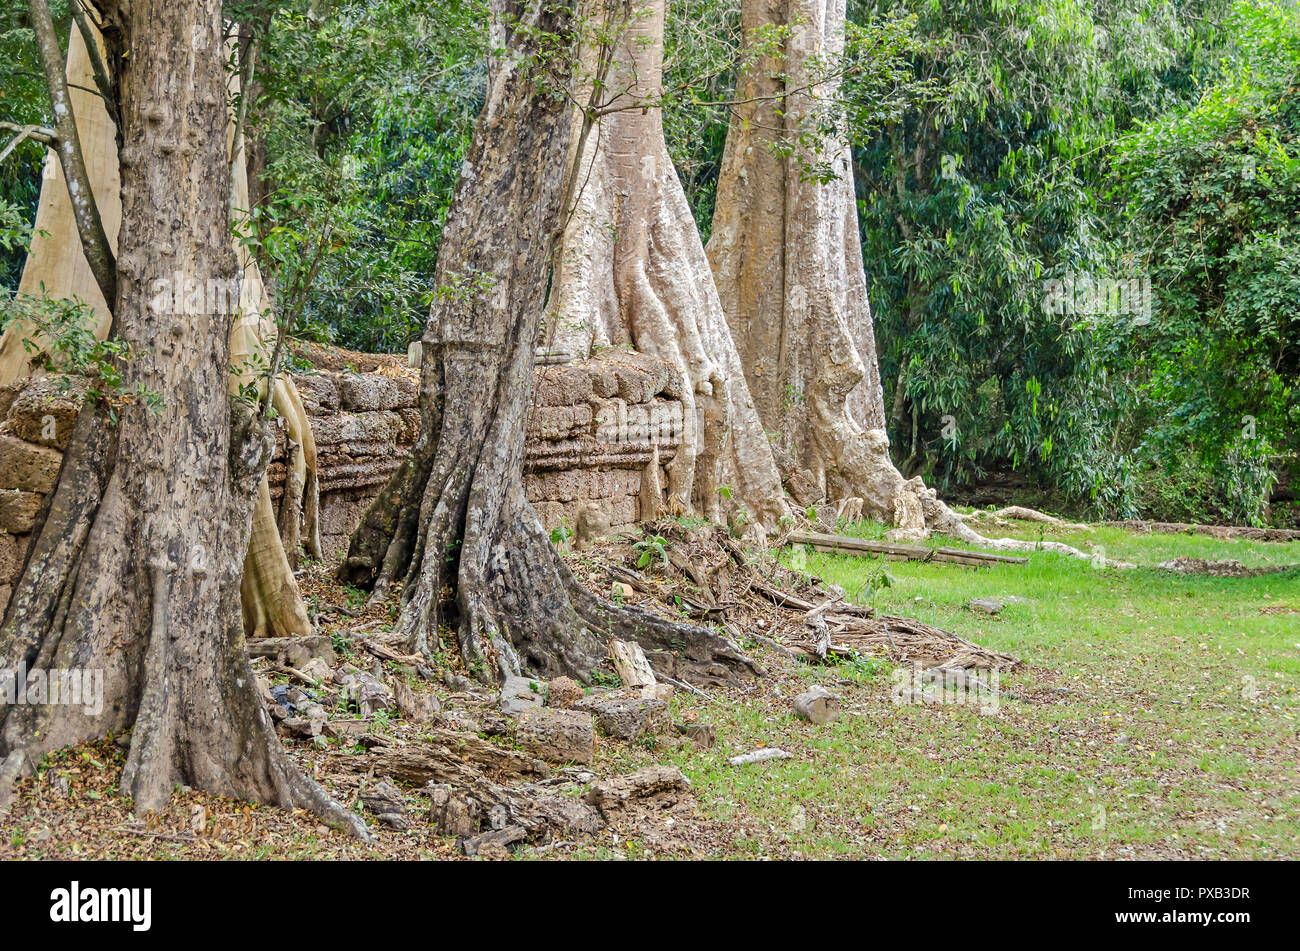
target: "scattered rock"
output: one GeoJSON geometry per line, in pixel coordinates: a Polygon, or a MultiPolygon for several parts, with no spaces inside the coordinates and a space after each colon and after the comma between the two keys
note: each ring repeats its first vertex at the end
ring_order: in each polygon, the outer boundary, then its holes
{"type": "Polygon", "coordinates": [[[349,665],[337,671],[333,680],[342,688],[340,696],[345,701],[355,703],[362,718],[369,718],[379,711],[391,709],[394,704],[392,693],[384,683],[372,674],[358,669],[349,665]]]}
{"type": "Polygon", "coordinates": [[[477,801],[463,794],[458,793],[448,784],[428,783],[425,788],[430,797],[429,821],[441,835],[460,837],[470,836],[478,830],[480,821],[480,808],[477,801]]]}
{"type": "Polygon", "coordinates": [[[441,711],[441,705],[437,697],[432,692],[415,690],[402,681],[396,681],[393,692],[397,707],[403,718],[421,726],[432,722],[441,711]]]}
{"type": "Polygon", "coordinates": [[[451,729],[468,733],[478,734],[484,731],[480,720],[466,710],[452,710],[443,713],[442,718],[451,729]]]}
{"type": "Polygon", "coordinates": [[[989,615],[997,615],[1005,606],[1005,602],[997,598],[982,598],[969,601],[966,606],[968,610],[989,615]]]}
{"type": "Polygon", "coordinates": [[[568,709],[581,700],[585,695],[583,688],[571,678],[562,676],[552,679],[547,683],[546,700],[548,706],[560,709],[568,709]]]}
{"type": "Polygon", "coordinates": [[[527,831],[523,826],[513,825],[502,829],[482,833],[462,839],[460,845],[465,855],[472,857],[480,857],[484,859],[498,860],[510,857],[508,846],[523,841],[527,836],[527,831]]]}
{"type": "Polygon", "coordinates": [[[321,657],[313,657],[304,664],[297,668],[302,673],[308,676],[319,685],[327,684],[333,681],[335,672],[321,657]]]}
{"type": "Polygon", "coordinates": [[[574,709],[590,712],[594,717],[597,728],[604,734],[619,739],[632,740],[648,734],[653,735],[665,733],[670,725],[669,705],[662,700],[653,698],[588,697],[575,704],[574,709]]]}
{"type": "Polygon", "coordinates": [[[589,502],[577,515],[574,547],[578,550],[585,549],[608,534],[611,528],[611,521],[608,513],[599,503],[589,502]]]}
{"type": "Polygon", "coordinates": [[[508,716],[517,716],[526,709],[542,706],[544,700],[540,682],[532,678],[513,676],[507,678],[500,692],[500,710],[508,716]]]}
{"type": "Polygon", "coordinates": [[[253,657],[267,657],[300,670],[310,662],[312,658],[320,658],[328,668],[333,668],[337,661],[331,638],[325,635],[300,635],[302,636],[261,638],[252,639],[247,642],[249,655],[253,657]]]}
{"type": "Polygon", "coordinates": [[[573,762],[590,765],[594,757],[595,741],[593,718],[590,713],[577,710],[567,710],[539,707],[524,710],[519,716],[515,731],[515,739],[518,746],[525,751],[548,761],[559,763],[573,762]]]}
{"type": "Polygon", "coordinates": [[[711,748],[716,742],[716,730],[713,725],[700,723],[684,723],[675,725],[674,729],[690,741],[696,748],[711,748]]]}
{"type": "Polygon", "coordinates": [[[329,720],[326,725],[324,731],[325,735],[335,739],[354,738],[366,733],[371,729],[372,723],[371,719],[342,718],[329,720]]]}
{"type": "Polygon", "coordinates": [[[376,758],[351,757],[348,765],[360,772],[374,771],[410,785],[422,785],[431,782],[464,786],[484,773],[493,782],[505,783],[549,778],[551,774],[548,766],[543,762],[518,750],[510,749],[476,735],[438,728],[433,728],[419,744],[385,749],[376,758]]]}
{"type": "Polygon", "coordinates": [[[941,689],[956,688],[990,691],[991,687],[978,677],[975,671],[953,666],[955,667],[938,667],[926,669],[923,676],[926,682],[938,685],[941,689]]]}
{"type": "Polygon", "coordinates": [[[470,691],[473,686],[473,682],[468,678],[462,675],[455,674],[450,671],[444,671],[442,678],[445,685],[454,692],[463,692],[470,691]]]}
{"type": "Polygon", "coordinates": [[[788,759],[793,758],[793,753],[777,748],[763,748],[752,752],[731,757],[728,761],[730,765],[737,766],[777,759],[788,759]]]}
{"type": "Polygon", "coordinates": [[[291,716],[280,720],[277,724],[277,732],[282,736],[303,739],[312,739],[323,731],[325,721],[317,720],[311,720],[305,717],[297,717],[291,716]]]}
{"type": "Polygon", "coordinates": [[[659,809],[665,809],[677,804],[690,792],[690,783],[678,767],[657,765],[644,768],[625,776],[615,777],[593,783],[586,796],[586,801],[597,808],[607,821],[611,821],[635,803],[659,809]]]}
{"type": "Polygon", "coordinates": [[[822,725],[838,718],[840,711],[840,702],[837,695],[819,686],[815,686],[793,699],[793,705],[796,712],[800,717],[816,725],[822,725]]]}
{"type": "Polygon", "coordinates": [[[384,780],[372,787],[362,790],[360,797],[365,808],[376,816],[381,823],[398,830],[405,830],[409,825],[409,813],[400,790],[390,781],[384,780]]]}

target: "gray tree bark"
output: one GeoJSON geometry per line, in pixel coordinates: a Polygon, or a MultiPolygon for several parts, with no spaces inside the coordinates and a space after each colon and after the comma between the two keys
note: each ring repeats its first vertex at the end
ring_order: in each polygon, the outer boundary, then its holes
{"type": "Polygon", "coordinates": [[[414,651],[435,651],[440,627],[454,628],[465,665],[482,680],[500,679],[529,667],[547,675],[565,673],[585,679],[602,659],[609,635],[661,649],[684,649],[694,657],[753,667],[729,642],[705,630],[604,601],[582,587],[561,560],[523,493],[524,430],[530,412],[535,350],[564,209],[572,204],[579,172],[569,157],[575,112],[556,88],[572,82],[569,75],[540,76],[535,65],[540,43],[564,45],[572,54],[577,26],[573,3],[537,5],[493,0],[493,28],[497,52],[491,65],[488,93],[449,213],[437,265],[437,295],[422,342],[421,432],[411,454],[370,509],[354,536],[341,575],[353,583],[372,584],[379,597],[395,582],[403,582],[400,626],[414,651]]]}
{"type": "Polygon", "coordinates": [[[0,631],[0,668],[102,670],[101,708],[55,703],[13,705],[0,711],[0,805],[9,800],[16,779],[30,772],[48,750],[131,729],[131,745],[120,788],[140,811],[161,809],[179,782],[217,794],[312,809],[339,827],[365,836],[364,826],[287,761],[257,694],[244,643],[240,611],[240,569],[249,537],[253,496],[273,447],[264,417],[235,411],[228,397],[230,317],[224,313],[175,313],[152,304],[154,279],[177,272],[200,279],[230,280],[237,271],[229,234],[230,202],[223,31],[218,0],[135,0],[103,10],[121,30],[131,56],[115,61],[122,91],[122,223],[112,308],[119,336],[132,354],[121,366],[128,391],[161,394],[166,404],[154,414],[138,399],[122,407],[116,424],[102,401],[84,407],[77,421],[45,519],[0,631]]]}
{"type": "MultiPolygon", "coordinates": [[[[34,236],[18,291],[23,295],[82,300],[96,314],[95,336],[102,340],[109,336],[114,314],[96,276],[103,265],[113,269],[122,214],[117,103],[95,95],[90,87],[118,88],[111,79],[99,80],[101,42],[111,52],[121,33],[110,20],[103,36],[90,23],[70,35],[63,99],[53,94],[56,111],[63,102],[70,110],[60,124],[59,167],[42,185],[34,236]],[[106,248],[87,238],[82,218],[102,229],[106,248]]],[[[287,429],[289,453],[285,488],[277,517],[265,483],[259,490],[255,506],[254,527],[243,576],[245,632],[251,636],[282,636],[311,633],[311,627],[292,568],[300,537],[298,529],[305,514],[306,544],[314,556],[319,557],[315,447],[305,409],[291,379],[281,374],[273,382],[272,401],[287,429]]],[[[247,247],[236,250],[241,277],[240,318],[231,326],[232,363],[240,372],[228,378],[231,388],[253,383],[264,390],[267,382],[250,368],[268,365],[270,344],[279,334],[274,322],[263,314],[266,303],[260,273],[247,247]]],[[[7,384],[39,372],[51,341],[19,319],[8,324],[0,338],[0,383],[7,384]]],[[[251,205],[241,133],[231,131],[232,205],[237,214],[244,214],[251,205]]],[[[43,56],[60,56],[56,41],[43,56]]],[[[60,64],[55,72],[62,78],[65,70],[60,64]]],[[[37,33],[53,32],[52,24],[37,33]]]]}

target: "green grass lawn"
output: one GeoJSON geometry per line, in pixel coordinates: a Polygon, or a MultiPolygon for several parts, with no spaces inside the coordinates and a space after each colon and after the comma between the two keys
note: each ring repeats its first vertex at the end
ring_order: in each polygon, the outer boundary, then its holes
{"type": "MultiPolygon", "coordinates": [[[[1300,757],[1295,686],[1300,669],[1300,572],[1242,578],[1182,576],[1153,568],[1172,557],[1232,558],[1251,566],[1300,564],[1300,544],[1268,544],[1098,529],[1048,535],[1076,546],[1103,545],[1106,557],[1139,565],[1133,570],[1099,570],[1087,562],[1047,552],[1031,554],[1029,564],[977,569],[809,553],[807,571],[868,598],[881,612],[908,615],[1021,657],[1027,667],[1000,679],[1002,695],[995,714],[957,705],[900,705],[894,701],[892,669],[882,662],[798,669],[760,652],[775,674],[716,703],[678,693],[678,713],[716,724],[720,743],[707,750],[609,752],[609,769],[627,769],[651,761],[678,763],[691,779],[715,834],[701,836],[699,853],[721,857],[1268,858],[1300,858],[1300,757]],[[846,713],[834,723],[818,728],[793,717],[788,701],[807,682],[821,682],[841,692],[846,713]],[[726,757],[762,746],[780,746],[795,758],[733,768],[726,757]],[[991,618],[964,607],[972,597],[1025,597],[991,618]],[[893,585],[870,586],[883,566],[893,585]]],[[[636,839],[580,848],[578,854],[597,855],[643,847],[636,839]]],[[[863,524],[853,530],[868,537],[884,534],[879,525],[863,524]]],[[[1040,538],[1037,526],[1026,526],[1018,537],[1040,538]]]]}

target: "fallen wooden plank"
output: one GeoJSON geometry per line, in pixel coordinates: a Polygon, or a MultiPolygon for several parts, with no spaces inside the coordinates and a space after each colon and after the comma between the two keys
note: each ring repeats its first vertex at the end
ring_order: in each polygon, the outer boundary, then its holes
{"type": "Polygon", "coordinates": [[[899,560],[936,561],[981,567],[999,563],[1010,564],[1027,564],[1028,558],[942,547],[931,548],[923,546],[905,545],[851,537],[808,532],[792,532],[788,537],[788,543],[810,545],[819,551],[859,555],[879,555],[899,560]]]}

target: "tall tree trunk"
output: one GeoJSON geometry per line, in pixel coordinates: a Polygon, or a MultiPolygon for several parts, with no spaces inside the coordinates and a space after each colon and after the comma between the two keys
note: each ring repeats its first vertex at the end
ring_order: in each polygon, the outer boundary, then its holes
{"type": "Polygon", "coordinates": [[[411,454],[370,509],[353,538],[342,574],[353,582],[372,583],[381,595],[394,580],[404,582],[400,628],[408,634],[412,650],[436,650],[440,623],[455,628],[465,665],[484,681],[532,668],[548,675],[563,673],[585,678],[605,656],[608,635],[662,649],[683,648],[691,657],[753,667],[731,644],[711,632],[603,601],[582,587],[560,559],[523,492],[524,431],[531,405],[534,356],[562,211],[575,191],[578,165],[568,160],[574,113],[555,87],[571,78],[538,74],[538,46],[572,48],[577,22],[571,5],[493,1],[494,45],[488,93],[448,216],[437,267],[437,294],[422,342],[421,433],[411,454]]]}
{"type": "MultiPolygon", "coordinates": [[[[587,140],[581,160],[580,195],[565,234],[548,312],[547,345],[585,358],[595,346],[626,346],[660,357],[674,366],[683,379],[684,427],[682,446],[668,468],[669,506],[678,511],[692,509],[718,522],[745,509],[747,519],[773,528],[787,512],[771,450],[746,385],[743,367],[726,321],[691,212],[665,144],[661,109],[665,0],[629,0],[614,27],[615,42],[604,117],[587,140]]],[[[588,44],[582,58],[589,70],[597,53],[588,44]]]]}
{"type": "MultiPolygon", "coordinates": [[[[305,507],[308,552],[319,558],[315,448],[306,411],[291,379],[282,375],[275,380],[274,404],[288,431],[289,458],[280,512],[274,511],[267,486],[258,491],[252,540],[244,571],[244,614],[250,636],[280,636],[311,633],[311,626],[292,569],[299,539],[298,526],[305,507]]],[[[21,295],[83,300],[95,315],[95,336],[102,341],[110,332],[112,313],[87,260],[61,163],[55,163],[54,174],[43,181],[32,244],[18,288],[21,295]]],[[[90,91],[95,85],[89,49],[80,30],[71,31],[66,69],[72,114],[96,209],[103,224],[110,253],[117,249],[122,210],[116,126],[103,99],[90,91]]],[[[242,317],[232,326],[233,365],[238,372],[226,381],[232,390],[255,379],[255,368],[266,366],[277,331],[274,322],[263,317],[264,295],[260,274],[247,248],[237,247],[241,284],[238,305],[242,317]]],[[[0,337],[0,385],[25,378],[38,370],[49,341],[20,321],[14,321],[0,337]]],[[[233,172],[232,201],[236,214],[245,214],[250,206],[242,134],[229,130],[233,172]]],[[[173,282],[174,274],[154,273],[150,278],[173,282]]],[[[88,27],[93,42],[103,43],[93,27],[88,27]]]]}
{"type": "Polygon", "coordinates": [[[119,21],[131,56],[119,64],[123,94],[122,219],[113,310],[120,338],[131,350],[121,369],[129,391],[162,394],[166,405],[154,413],[139,399],[124,405],[114,425],[104,403],[89,404],[79,415],[42,531],[35,541],[0,634],[0,666],[103,671],[101,706],[46,703],[15,705],[0,710],[0,804],[11,798],[15,779],[31,771],[45,751],[131,728],[133,735],[120,786],[139,811],[163,808],[175,783],[189,783],[216,794],[310,808],[339,826],[364,835],[364,826],[288,762],[257,694],[243,641],[239,602],[240,567],[249,535],[252,493],[263,476],[272,445],[264,418],[233,410],[228,395],[230,319],[228,313],[178,313],[154,301],[153,280],[178,273],[204,281],[232,279],[237,267],[229,236],[230,202],[221,6],[217,0],[133,0],[128,9],[109,10],[119,21]]]}
{"type": "Polygon", "coordinates": [[[784,53],[756,63],[739,82],[720,175],[708,256],[764,428],[779,435],[778,456],[788,481],[798,473],[826,498],[862,497],[865,514],[894,524],[894,538],[923,537],[932,529],[1004,550],[1045,547],[1088,558],[1064,544],[985,539],[973,531],[918,478],[906,479],[891,461],[877,354],[865,280],[850,157],[844,140],[817,132],[836,120],[834,62],[843,47],[846,0],[743,0],[742,27],[747,41],[773,26],[789,28],[784,53]],[[829,179],[808,172],[826,163],[838,174],[829,179]]]}

